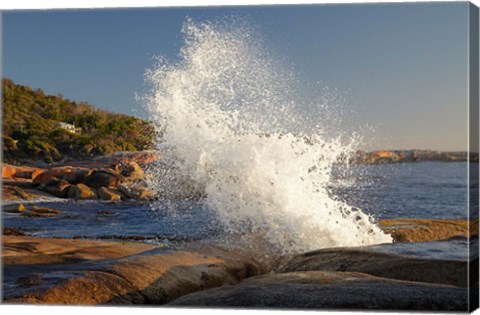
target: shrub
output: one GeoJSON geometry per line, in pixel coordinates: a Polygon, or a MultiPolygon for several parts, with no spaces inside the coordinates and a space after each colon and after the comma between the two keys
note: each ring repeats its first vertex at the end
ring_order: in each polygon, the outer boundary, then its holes
{"type": "Polygon", "coordinates": [[[19,85],[8,79],[3,79],[3,122],[4,140],[3,149],[5,162],[13,162],[23,159],[42,159],[48,162],[60,159],[65,155],[76,158],[113,153],[119,151],[134,151],[152,148],[154,129],[149,122],[130,116],[100,110],[85,102],[76,102],[66,99],[61,95],[47,95],[40,89],[34,90],[27,86],[19,85]],[[59,128],[59,122],[65,122],[74,124],[82,129],[82,134],[74,134],[59,128]]]}

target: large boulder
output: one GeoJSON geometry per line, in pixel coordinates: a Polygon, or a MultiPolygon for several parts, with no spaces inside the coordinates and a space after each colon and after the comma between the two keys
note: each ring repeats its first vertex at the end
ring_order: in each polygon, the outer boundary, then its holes
{"type": "Polygon", "coordinates": [[[68,192],[68,198],[77,199],[75,200],[82,199],[80,200],[89,199],[95,199],[97,198],[97,194],[89,187],[83,184],[80,183],[76,185],[71,185],[68,192]]]}
{"type": "Polygon", "coordinates": [[[41,169],[25,168],[23,169],[21,168],[16,171],[15,178],[29,179],[33,179],[34,178],[45,171],[46,170],[41,169]]]}
{"type": "Polygon", "coordinates": [[[27,179],[32,179],[44,171],[43,169],[25,166],[16,166],[7,164],[3,163],[5,164],[2,164],[2,178],[12,179],[16,178],[27,179]]]}
{"type": "Polygon", "coordinates": [[[142,179],[144,176],[144,172],[140,165],[134,161],[127,161],[129,162],[125,162],[119,163],[113,166],[113,169],[118,173],[125,177],[127,177],[132,180],[142,179]]]}
{"type": "Polygon", "coordinates": [[[46,184],[42,186],[42,189],[52,195],[63,198],[66,198],[71,185],[66,181],[53,177],[46,183],[46,184]]]}
{"type": "Polygon", "coordinates": [[[155,193],[146,187],[139,185],[133,185],[121,184],[117,186],[117,189],[129,198],[141,201],[146,201],[154,199],[155,195],[155,193]]]}
{"type": "Polygon", "coordinates": [[[2,178],[4,178],[13,179],[15,176],[17,170],[16,167],[13,166],[8,164],[2,164],[2,178]]]}
{"type": "Polygon", "coordinates": [[[32,173],[30,178],[33,180],[35,178],[39,175],[43,173],[44,172],[46,171],[43,169],[35,169],[32,173]]]}
{"type": "Polygon", "coordinates": [[[25,206],[24,205],[19,203],[15,203],[15,204],[4,205],[3,204],[2,209],[4,212],[13,213],[19,213],[23,212],[27,210],[25,206]]]}
{"type": "Polygon", "coordinates": [[[85,180],[85,184],[90,187],[97,189],[101,187],[116,187],[117,185],[127,181],[124,177],[113,170],[109,169],[99,169],[91,172],[91,174],[87,176],[85,180]]]}
{"type": "Polygon", "coordinates": [[[442,285],[403,281],[375,277],[360,273],[328,271],[307,271],[281,274],[270,274],[248,278],[236,285],[210,289],[182,296],[168,304],[173,305],[204,307],[214,306],[219,307],[292,308],[315,309],[378,309],[409,310],[445,310],[464,311],[468,310],[468,289],[442,285]]]}
{"type": "Polygon", "coordinates": [[[62,167],[58,167],[47,170],[40,173],[33,173],[32,175],[33,183],[36,184],[45,185],[51,178],[55,178],[62,179],[72,184],[85,183],[86,179],[92,172],[92,170],[84,168],[74,168],[71,166],[66,166],[62,167]]]}
{"type": "Polygon", "coordinates": [[[102,200],[111,201],[115,201],[126,200],[126,198],[124,194],[119,191],[118,190],[106,187],[101,187],[97,190],[98,196],[98,197],[102,199],[102,200]]]}
{"type": "Polygon", "coordinates": [[[394,162],[398,160],[398,156],[393,152],[389,151],[382,151],[378,150],[380,151],[374,151],[369,153],[367,159],[369,163],[375,163],[373,164],[384,163],[390,163],[394,162]]]}
{"type": "Polygon", "coordinates": [[[86,179],[93,171],[93,170],[85,168],[76,168],[78,169],[74,169],[70,172],[66,173],[63,179],[69,182],[70,184],[75,185],[81,183],[85,183],[86,179]]]}
{"type": "Polygon", "coordinates": [[[39,174],[33,178],[32,182],[35,184],[41,185],[45,185],[48,181],[54,177],[53,173],[47,171],[39,174]]]}
{"type": "Polygon", "coordinates": [[[73,167],[71,166],[63,166],[59,167],[55,167],[48,170],[53,173],[55,177],[63,179],[65,176],[67,174],[73,171],[73,167]]]}

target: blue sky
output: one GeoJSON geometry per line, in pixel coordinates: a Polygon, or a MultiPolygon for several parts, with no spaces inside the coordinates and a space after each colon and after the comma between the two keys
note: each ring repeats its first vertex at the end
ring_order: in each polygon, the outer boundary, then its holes
{"type": "Polygon", "coordinates": [[[59,93],[72,100],[87,101],[100,108],[123,113],[141,115],[141,105],[135,99],[135,93],[142,94],[144,90],[144,70],[153,66],[155,55],[175,59],[182,44],[180,30],[187,15],[197,21],[212,20],[232,15],[240,16],[253,25],[269,50],[296,73],[314,95],[320,87],[314,83],[319,82],[337,91],[343,100],[342,105],[348,113],[345,124],[362,128],[367,125],[374,127],[375,131],[365,145],[366,149],[394,149],[427,148],[443,150],[467,150],[467,19],[468,3],[454,3],[354,4],[211,8],[179,8],[55,11],[7,11],[2,14],[3,75],[17,82],[55,94],[59,93]]]}

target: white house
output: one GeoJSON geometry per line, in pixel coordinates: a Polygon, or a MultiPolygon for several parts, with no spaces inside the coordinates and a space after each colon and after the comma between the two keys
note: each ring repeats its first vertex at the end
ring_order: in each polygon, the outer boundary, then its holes
{"type": "Polygon", "coordinates": [[[59,127],[72,133],[81,133],[81,128],[77,127],[77,129],[74,124],[70,124],[65,122],[60,122],[59,125],[59,127]]]}

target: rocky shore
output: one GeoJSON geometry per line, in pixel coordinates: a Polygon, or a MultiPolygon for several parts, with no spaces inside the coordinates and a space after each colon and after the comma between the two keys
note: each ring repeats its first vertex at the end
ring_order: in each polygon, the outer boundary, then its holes
{"type": "MultiPolygon", "coordinates": [[[[326,308],[353,309],[364,308],[375,309],[444,310],[464,311],[468,309],[468,296],[467,261],[437,260],[407,257],[395,254],[374,252],[364,248],[342,248],[326,249],[298,255],[269,264],[261,263],[261,253],[246,247],[233,249],[217,244],[193,244],[177,250],[168,250],[161,246],[130,242],[56,239],[21,236],[3,236],[4,287],[4,302],[11,304],[74,304],[87,305],[110,304],[145,304],[185,306],[326,308]]],[[[471,267],[478,269],[478,258],[471,267]]]]}
{"type": "MultiPolygon", "coordinates": [[[[468,288],[475,284],[469,283],[468,272],[478,270],[478,258],[473,261],[423,258],[376,250],[372,247],[344,248],[331,248],[290,256],[277,256],[269,252],[268,247],[253,236],[211,241],[189,241],[174,249],[160,244],[146,244],[148,238],[141,235],[124,235],[98,234],[94,237],[51,238],[30,236],[30,231],[4,226],[2,239],[3,285],[3,299],[6,304],[59,304],[92,305],[118,304],[228,307],[283,308],[390,309],[468,311],[468,288]]],[[[68,161],[47,167],[17,166],[2,163],[3,201],[8,201],[2,208],[3,213],[20,213],[19,217],[36,222],[37,218],[56,218],[70,214],[29,202],[57,198],[75,200],[102,200],[126,203],[144,203],[160,197],[146,186],[145,169],[162,158],[155,152],[139,152],[118,154],[87,161],[68,161]]],[[[377,224],[398,243],[431,242],[458,238],[470,242],[478,242],[478,220],[401,219],[381,220],[377,224]]],[[[417,154],[416,158],[397,152],[385,154],[379,151],[358,156],[358,163],[392,163],[430,160],[459,161],[466,160],[466,155],[454,155],[417,154]]],[[[95,211],[92,216],[111,215],[110,211],[95,211]]]]}
{"type": "MultiPolygon", "coordinates": [[[[149,201],[159,197],[156,193],[147,188],[144,178],[145,174],[144,169],[148,167],[153,163],[160,162],[162,158],[160,152],[151,151],[123,152],[106,156],[102,156],[89,160],[66,160],[62,162],[54,163],[47,167],[20,166],[3,163],[2,167],[3,201],[29,201],[52,197],[79,200],[97,199],[111,201],[124,201],[128,200],[149,201]]],[[[370,152],[358,151],[347,159],[353,164],[376,164],[433,161],[451,162],[468,161],[468,156],[466,152],[441,152],[429,150],[397,150],[395,151],[374,151],[370,152]]],[[[180,185],[187,190],[184,194],[195,196],[201,195],[202,191],[197,191],[186,182],[180,185]]],[[[478,154],[472,153],[469,161],[478,162],[478,154]]]]}
{"type": "Polygon", "coordinates": [[[3,253],[5,281],[16,277],[12,282],[15,287],[10,294],[7,287],[5,299],[6,303],[73,304],[87,305],[104,304],[165,304],[182,295],[207,288],[234,284],[247,277],[265,272],[260,265],[251,258],[238,253],[233,253],[225,249],[212,247],[173,251],[164,250],[159,246],[125,242],[109,242],[5,236],[3,253]]]}
{"type": "Polygon", "coordinates": [[[158,154],[149,152],[142,152],[138,153],[127,153],[98,158],[90,161],[71,161],[71,165],[59,165],[48,168],[43,168],[2,164],[3,201],[29,201],[52,197],[79,200],[99,199],[110,201],[124,201],[128,200],[147,201],[155,199],[155,193],[148,189],[144,180],[144,167],[158,160],[158,154]]]}
{"type": "MultiPolygon", "coordinates": [[[[2,258],[4,269],[4,302],[14,304],[76,304],[87,305],[110,304],[147,304],[185,306],[328,308],[355,309],[359,308],[380,309],[445,310],[465,311],[468,307],[468,261],[417,258],[390,253],[374,251],[368,247],[325,249],[280,259],[267,256],[259,243],[246,247],[237,240],[230,240],[231,247],[227,241],[190,243],[176,250],[140,242],[85,240],[30,237],[4,229],[2,258]]],[[[407,242],[433,240],[454,236],[478,240],[478,234],[470,235],[465,220],[431,220],[428,225],[433,229],[437,227],[449,232],[433,237],[429,230],[423,228],[427,220],[410,220],[406,226],[404,220],[387,220],[379,224],[398,241],[407,242]]],[[[478,257],[469,268],[478,271],[478,257]]]]}
{"type": "MultiPolygon", "coordinates": [[[[262,308],[268,307],[291,308],[377,309],[428,310],[467,310],[467,262],[441,260],[429,260],[405,257],[393,254],[374,253],[358,249],[338,248],[307,253],[294,257],[283,267],[269,274],[247,278],[237,285],[206,290],[184,296],[172,302],[173,305],[186,306],[251,307],[262,308]]],[[[478,269],[478,259],[476,265],[478,269]]]]}

